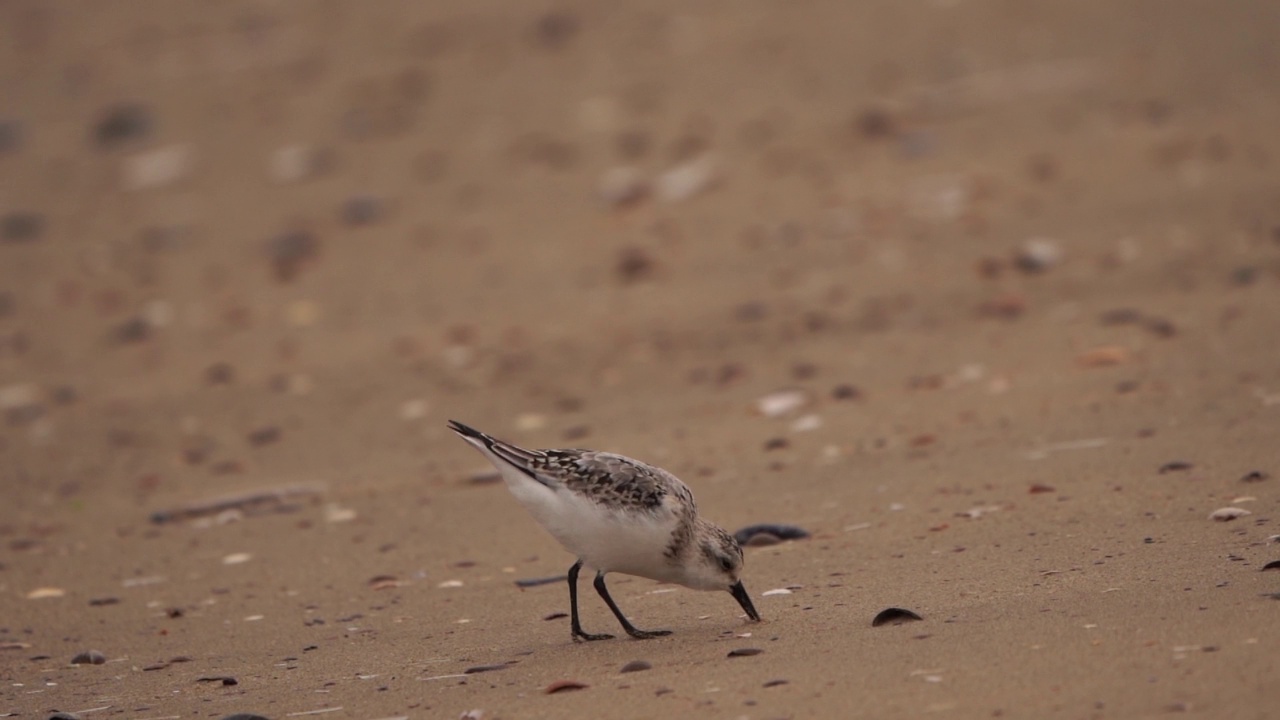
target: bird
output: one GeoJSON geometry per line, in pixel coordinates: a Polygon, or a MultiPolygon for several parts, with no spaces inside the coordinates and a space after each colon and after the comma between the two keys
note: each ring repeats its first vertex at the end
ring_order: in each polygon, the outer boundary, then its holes
{"type": "Polygon", "coordinates": [[[761,620],[740,577],[744,559],[740,545],[727,531],[699,516],[692,491],[671,472],[619,454],[581,449],[526,449],[495,438],[455,420],[448,421],[449,428],[487,458],[497,468],[511,493],[576,559],[567,574],[572,638],[575,642],[613,639],[613,634],[584,632],[580,622],[578,604],[578,577],[584,566],[596,571],[593,586],[630,637],[644,639],[670,635],[670,630],[640,630],[629,621],[608,592],[605,575],[614,572],[683,585],[694,589],[728,591],[753,622],[761,620]]]}

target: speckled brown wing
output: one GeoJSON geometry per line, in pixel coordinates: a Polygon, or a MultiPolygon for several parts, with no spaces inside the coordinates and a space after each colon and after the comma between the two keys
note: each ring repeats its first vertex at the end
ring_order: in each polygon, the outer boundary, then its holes
{"type": "Polygon", "coordinates": [[[696,510],[691,492],[681,481],[665,471],[617,454],[575,449],[573,450],[545,450],[538,470],[557,479],[568,489],[605,505],[657,510],[665,507],[671,510],[673,503],[663,502],[670,496],[691,514],[696,510]]]}

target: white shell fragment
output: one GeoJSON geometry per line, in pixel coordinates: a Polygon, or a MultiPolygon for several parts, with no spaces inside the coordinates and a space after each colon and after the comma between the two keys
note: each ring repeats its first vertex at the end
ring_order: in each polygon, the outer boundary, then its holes
{"type": "Polygon", "coordinates": [[[709,188],[714,182],[716,178],[715,164],[710,157],[704,156],[677,165],[658,176],[655,182],[655,194],[660,200],[668,202],[679,202],[690,198],[709,188]]]}
{"type": "Polygon", "coordinates": [[[225,565],[241,564],[249,561],[252,557],[251,553],[241,552],[239,553],[232,553],[222,558],[222,563],[225,565]]]}
{"type": "Polygon", "coordinates": [[[777,588],[762,592],[762,596],[788,595],[792,594],[792,590],[785,588],[777,588]]]}
{"type": "Polygon", "coordinates": [[[756,401],[757,410],[764,416],[773,418],[782,416],[798,410],[808,404],[810,400],[809,394],[802,390],[781,390],[764,395],[756,401]]]}
{"type": "Polygon", "coordinates": [[[1244,516],[1251,515],[1251,511],[1242,508],[1230,507],[1224,507],[1216,510],[1209,514],[1209,519],[1222,522],[1230,521],[1244,516]]]}

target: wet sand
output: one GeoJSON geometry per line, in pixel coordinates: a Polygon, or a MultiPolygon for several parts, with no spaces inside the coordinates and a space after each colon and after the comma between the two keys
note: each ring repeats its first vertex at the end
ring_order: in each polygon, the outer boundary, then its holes
{"type": "MultiPolygon", "coordinates": [[[[381,718],[747,717],[1267,718],[1277,705],[1280,571],[1275,571],[1280,437],[1280,134],[1280,11],[1270,3],[1089,2],[1042,8],[988,2],[575,5],[510,9],[502,3],[220,5],[198,17],[173,4],[8,3],[0,13],[0,398],[0,714],[137,718],[260,716],[381,718]],[[673,629],[666,639],[571,643],[563,583],[520,589],[515,580],[563,575],[572,561],[444,425],[453,417],[525,446],[609,449],[664,466],[692,486],[704,514],[731,529],[762,522],[801,525],[812,538],[747,549],[745,581],[765,622],[749,625],[732,598],[611,575],[612,594],[637,626],[673,629]],[[923,621],[872,628],[871,619],[888,606],[914,610],[923,621]],[[796,390],[799,407],[771,416],[760,398],[796,390]],[[92,649],[105,663],[70,663],[92,649]],[[559,680],[587,686],[546,693],[559,680]]],[[[616,633],[614,618],[583,582],[584,627],[616,633]]]]}

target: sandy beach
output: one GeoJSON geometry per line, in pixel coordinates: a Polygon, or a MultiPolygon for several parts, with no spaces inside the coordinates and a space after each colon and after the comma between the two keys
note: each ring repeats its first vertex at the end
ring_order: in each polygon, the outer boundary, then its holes
{"type": "MultiPolygon", "coordinates": [[[[170,3],[0,2],[0,678],[0,717],[159,718],[743,718],[1270,718],[1280,713],[1280,525],[1280,5],[1260,1],[1012,3],[986,0],[658,3],[170,3]],[[691,486],[703,514],[732,531],[758,522],[801,526],[811,537],[747,549],[744,579],[764,622],[748,623],[732,597],[611,574],[611,593],[636,626],[674,631],[660,639],[572,643],[565,584],[522,582],[562,576],[574,561],[447,427],[451,417],[526,447],[610,449],[667,468],[691,486]],[[909,609],[920,621],[872,626],[885,608],[909,609]]],[[[583,579],[583,626],[617,634],[617,622],[583,579]]]]}

